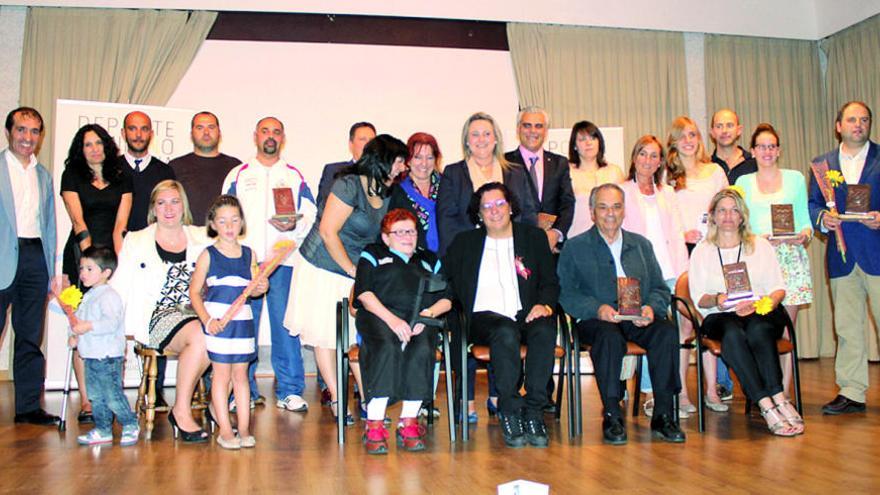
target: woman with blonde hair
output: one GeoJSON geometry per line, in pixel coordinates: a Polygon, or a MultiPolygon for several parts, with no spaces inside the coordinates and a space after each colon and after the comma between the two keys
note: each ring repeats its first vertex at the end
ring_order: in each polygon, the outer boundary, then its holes
{"type": "Polygon", "coordinates": [[[513,220],[532,225],[537,223],[538,206],[531,193],[528,175],[524,167],[507,161],[504,157],[502,135],[493,117],[483,112],[476,112],[465,121],[462,131],[462,142],[463,160],[449,165],[444,169],[437,198],[437,216],[439,235],[439,254],[443,255],[457,234],[476,227],[468,216],[467,209],[472,195],[478,188],[487,183],[494,182],[505,184],[516,198],[520,206],[520,215],[513,220]]]}
{"type": "Polygon", "coordinates": [[[722,356],[736,373],[746,395],[758,405],[771,433],[780,436],[794,436],[804,432],[804,421],[783,393],[782,374],[775,341],[783,335],[785,317],[781,304],[786,294],[784,279],[773,248],[765,238],[753,234],[749,224],[749,210],[740,192],[731,187],[714,194],[709,206],[709,218],[706,238],[698,244],[692,253],[689,270],[689,288],[698,310],[704,318],[702,328],[708,337],[722,342],[722,356]],[[750,285],[752,296],[729,293],[723,272],[732,268],[746,271],[750,285]]]}

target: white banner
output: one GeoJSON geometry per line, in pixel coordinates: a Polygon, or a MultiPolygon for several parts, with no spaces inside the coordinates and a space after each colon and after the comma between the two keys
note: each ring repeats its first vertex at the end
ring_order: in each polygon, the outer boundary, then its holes
{"type": "MultiPolygon", "coordinates": [[[[71,222],[60,196],[61,177],[71,141],[79,128],[86,124],[95,123],[104,127],[115,140],[121,151],[127,149],[122,135],[123,119],[128,112],[139,110],[151,117],[154,133],[150,148],[150,154],[166,162],[173,158],[191,151],[190,124],[194,111],[188,109],[70,100],[58,100],[56,105],[55,146],[53,151],[54,161],[54,177],[57,226],[56,273],[60,274],[64,247],[71,232],[71,222]]],[[[62,313],[49,310],[47,314],[45,355],[47,360],[45,389],[62,389],[67,363],[67,320],[62,313]]],[[[138,386],[140,379],[140,365],[133,352],[133,342],[129,341],[125,371],[125,387],[138,386]]],[[[175,384],[176,370],[176,361],[169,361],[165,384],[169,386],[175,384]]],[[[75,380],[71,377],[72,387],[76,388],[75,380]]],[[[133,334],[132,329],[127,329],[127,334],[133,334]]]]}

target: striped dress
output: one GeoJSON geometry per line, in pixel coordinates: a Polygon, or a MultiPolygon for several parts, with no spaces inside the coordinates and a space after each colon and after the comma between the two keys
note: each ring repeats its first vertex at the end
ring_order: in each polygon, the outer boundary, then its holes
{"type": "MultiPolygon", "coordinates": [[[[242,246],[242,256],[238,258],[227,258],[214,245],[207,248],[210,258],[210,265],[206,280],[206,292],[204,302],[207,311],[212,318],[221,319],[227,309],[243,291],[251,279],[251,271],[252,249],[242,246]]],[[[228,323],[223,331],[216,335],[206,334],[206,342],[209,358],[212,362],[225,363],[247,363],[256,359],[255,329],[250,301],[240,309],[233,320],[228,323]]]]}

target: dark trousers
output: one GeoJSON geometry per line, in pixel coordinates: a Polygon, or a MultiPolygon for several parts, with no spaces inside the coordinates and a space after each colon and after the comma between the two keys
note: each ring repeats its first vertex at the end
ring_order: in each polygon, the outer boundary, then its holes
{"type": "Polygon", "coordinates": [[[45,358],[40,348],[42,340],[49,280],[42,244],[39,239],[19,239],[19,253],[16,274],[11,284],[0,292],[0,333],[5,328],[7,311],[11,304],[11,320],[14,331],[14,348],[13,366],[15,397],[15,414],[22,414],[39,409],[42,389],[45,379],[45,358]]]}
{"type": "Polygon", "coordinates": [[[359,359],[367,401],[373,398],[389,397],[389,404],[401,400],[414,400],[431,401],[433,392],[433,374],[437,337],[437,328],[428,326],[420,334],[413,336],[402,351],[401,342],[382,320],[365,309],[357,311],[356,321],[357,329],[362,341],[360,348],[359,359]]]}
{"type": "Polygon", "coordinates": [[[703,328],[710,339],[722,341],[722,357],[735,372],[746,395],[755,402],[765,397],[770,397],[783,391],[782,374],[776,342],[782,336],[784,329],[784,317],[780,312],[785,311],[780,304],[773,312],[763,316],[756,313],[743,317],[738,316],[732,312],[711,314],[704,319],[703,328]]]}
{"type": "Polygon", "coordinates": [[[539,318],[529,323],[513,320],[493,312],[479,312],[473,314],[470,321],[470,341],[475,344],[489,346],[492,366],[494,370],[499,399],[498,408],[504,414],[522,414],[527,418],[542,418],[542,409],[548,400],[546,386],[552,371],[556,338],[556,319],[552,317],[539,318]],[[519,350],[521,344],[525,344],[528,349],[525,361],[525,398],[520,395],[521,372],[523,368],[519,350]]]}
{"type": "Polygon", "coordinates": [[[678,371],[679,363],[679,336],[674,326],[666,319],[657,320],[645,327],[638,327],[627,321],[616,323],[603,321],[598,319],[578,321],[576,327],[582,344],[591,346],[590,354],[605,413],[614,416],[621,416],[619,403],[623,395],[620,378],[623,357],[626,353],[626,341],[632,341],[647,350],[648,366],[653,385],[656,414],[673,414],[673,394],[680,393],[681,385],[678,371]]]}

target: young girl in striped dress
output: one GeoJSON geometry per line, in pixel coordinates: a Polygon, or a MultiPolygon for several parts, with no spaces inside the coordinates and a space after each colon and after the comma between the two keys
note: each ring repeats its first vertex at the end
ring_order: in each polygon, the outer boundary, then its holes
{"type": "MultiPolygon", "coordinates": [[[[256,358],[255,330],[250,303],[245,304],[227,324],[223,325],[221,320],[229,307],[248,285],[256,268],[256,257],[250,248],[239,243],[238,238],[245,233],[245,221],[240,203],[234,196],[222,195],[217,198],[209,209],[207,220],[207,234],[217,241],[199,256],[190,286],[192,304],[203,325],[208,355],[213,367],[211,398],[213,413],[219,427],[218,445],[226,449],[253,448],[256,440],[250,433],[249,424],[249,400],[250,394],[247,373],[249,363],[256,358]],[[236,402],[238,436],[233,432],[230,422],[228,407],[230,379],[236,402]]],[[[268,291],[268,282],[262,280],[251,295],[257,297],[268,291]]]]}

